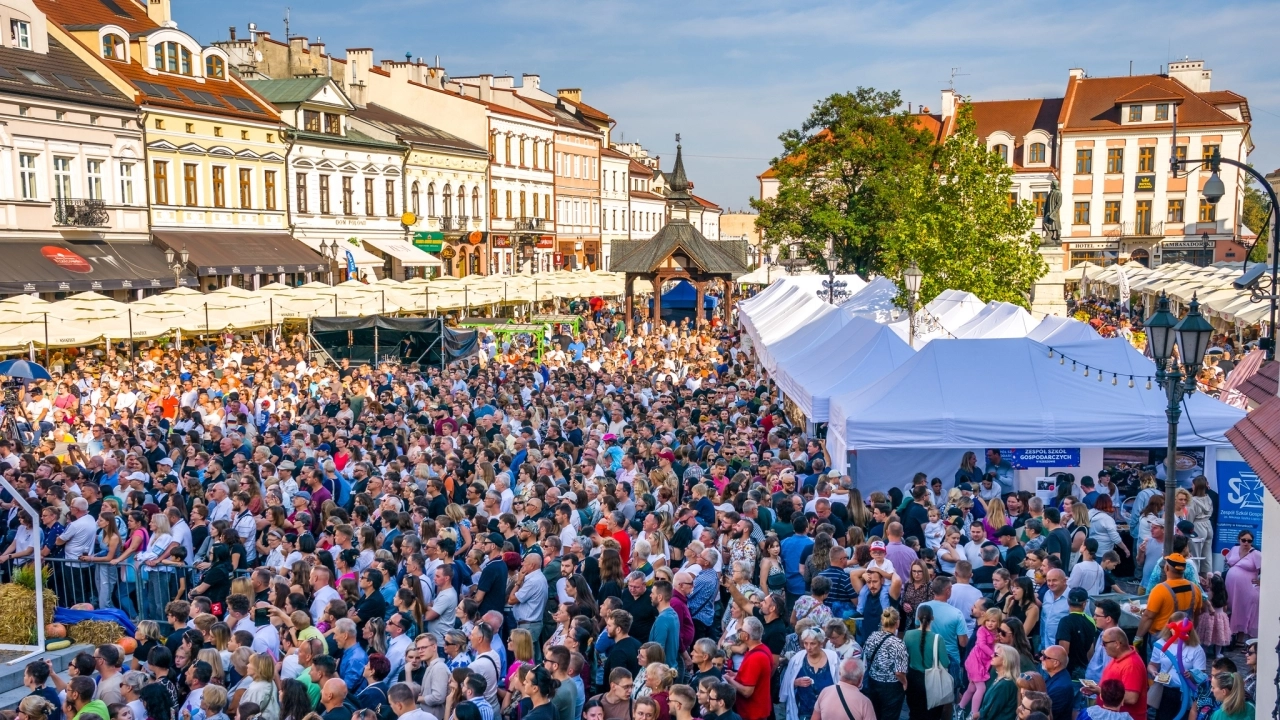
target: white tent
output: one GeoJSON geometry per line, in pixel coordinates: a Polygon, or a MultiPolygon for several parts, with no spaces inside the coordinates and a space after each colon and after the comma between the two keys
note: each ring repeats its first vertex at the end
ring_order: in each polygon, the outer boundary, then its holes
{"type": "Polygon", "coordinates": [[[1024,308],[1007,302],[991,301],[979,314],[963,325],[951,332],[955,337],[964,339],[1025,337],[1036,327],[1036,321],[1024,308]]]}
{"type": "Polygon", "coordinates": [[[812,306],[816,303],[825,304],[803,288],[795,285],[789,285],[784,287],[777,293],[769,297],[765,303],[757,304],[739,311],[739,321],[755,345],[760,345],[760,334],[765,327],[779,318],[795,312],[804,306],[812,306]]]}
{"type": "Polygon", "coordinates": [[[747,274],[736,279],[735,282],[740,284],[763,285],[769,285],[780,278],[792,276],[783,266],[771,265],[766,264],[759,267],[747,274]]]}
{"type": "MultiPolygon", "coordinates": [[[[916,312],[915,347],[918,349],[933,339],[950,337],[954,337],[954,331],[962,326],[983,310],[985,305],[977,296],[965,291],[945,290],[937,296],[924,307],[916,312]]],[[[889,325],[905,342],[910,332],[909,327],[909,320],[905,318],[889,325]]]]}
{"type": "Polygon", "coordinates": [[[829,401],[832,396],[850,392],[875,382],[905,362],[914,352],[888,327],[865,318],[855,317],[816,350],[782,359],[773,377],[785,396],[789,398],[814,422],[827,422],[829,401]]]}
{"type": "Polygon", "coordinates": [[[788,335],[808,323],[837,308],[819,299],[812,294],[801,291],[789,302],[770,315],[756,326],[753,340],[757,346],[770,344],[788,335]]]}
{"type": "Polygon", "coordinates": [[[796,326],[792,332],[757,347],[758,360],[769,372],[773,372],[780,361],[810,352],[819,347],[839,332],[853,317],[839,307],[823,303],[824,307],[820,308],[803,324],[796,326]]]}
{"type": "Polygon", "coordinates": [[[895,301],[899,294],[899,290],[895,283],[886,277],[881,276],[874,279],[861,290],[839,306],[851,315],[868,319],[881,323],[888,323],[907,311],[897,306],[895,301]]]}
{"type": "MultiPolygon", "coordinates": [[[[900,484],[916,470],[942,472],[957,467],[963,451],[996,448],[1161,448],[1167,443],[1166,396],[1154,383],[1146,390],[1147,378],[1155,375],[1155,365],[1126,343],[1087,341],[1061,346],[1052,358],[1046,345],[1025,338],[932,342],[890,374],[862,390],[831,399],[828,444],[836,470],[846,469],[849,450],[858,452],[855,471],[861,479],[897,466],[897,475],[875,478],[900,484]],[[1084,365],[1104,369],[1101,382],[1095,368],[1086,378],[1084,365]],[[937,450],[930,465],[921,450],[937,450]],[[1134,387],[1128,387],[1129,376],[1134,376],[1134,387]]],[[[1224,432],[1244,416],[1244,412],[1198,392],[1186,398],[1178,436],[1203,446],[1227,446],[1224,432]]]]}
{"type": "Polygon", "coordinates": [[[1086,323],[1071,318],[1049,315],[1044,317],[1034,329],[1026,335],[1027,338],[1050,345],[1058,343],[1062,344],[1102,339],[1094,329],[1086,323]]]}

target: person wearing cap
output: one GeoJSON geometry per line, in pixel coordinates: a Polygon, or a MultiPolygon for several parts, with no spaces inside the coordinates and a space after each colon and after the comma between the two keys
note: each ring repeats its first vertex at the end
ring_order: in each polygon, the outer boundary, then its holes
{"type": "Polygon", "coordinates": [[[1198,616],[1204,600],[1198,587],[1184,577],[1187,566],[1187,558],[1181,554],[1176,552],[1165,557],[1165,580],[1152,587],[1148,595],[1147,606],[1143,613],[1136,634],[1138,640],[1150,639],[1154,641],[1164,629],[1174,612],[1183,612],[1192,617],[1198,616]]]}
{"type": "Polygon", "coordinates": [[[1081,677],[1089,663],[1090,651],[1094,645],[1097,632],[1094,620],[1086,614],[1086,607],[1090,598],[1090,592],[1081,587],[1072,587],[1068,592],[1069,614],[1060,620],[1055,636],[1057,642],[1067,653],[1066,669],[1071,677],[1081,677]]]}
{"type": "MultiPolygon", "coordinates": [[[[506,541],[500,533],[492,532],[479,538],[477,545],[486,553],[487,559],[481,567],[481,575],[474,588],[473,597],[479,605],[480,615],[492,611],[502,612],[506,606],[508,569],[503,560],[503,547],[506,541]]],[[[516,558],[519,563],[518,553],[516,558]]]]}

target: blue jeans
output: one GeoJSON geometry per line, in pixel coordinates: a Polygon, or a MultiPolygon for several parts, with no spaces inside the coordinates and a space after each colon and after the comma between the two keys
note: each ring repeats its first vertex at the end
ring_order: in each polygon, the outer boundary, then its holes
{"type": "Polygon", "coordinates": [[[160,621],[165,619],[165,608],[172,599],[172,573],[150,570],[143,573],[144,596],[143,603],[144,607],[143,618],[160,621]]]}

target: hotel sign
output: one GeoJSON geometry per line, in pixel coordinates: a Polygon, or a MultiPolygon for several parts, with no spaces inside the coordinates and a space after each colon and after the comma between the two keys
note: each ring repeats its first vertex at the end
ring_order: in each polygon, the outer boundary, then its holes
{"type": "Polygon", "coordinates": [[[1135,175],[1135,192],[1155,192],[1155,174],[1135,175]]]}

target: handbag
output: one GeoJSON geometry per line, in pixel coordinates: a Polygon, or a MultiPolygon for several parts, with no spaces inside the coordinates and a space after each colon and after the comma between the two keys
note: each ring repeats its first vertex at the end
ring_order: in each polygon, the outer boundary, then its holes
{"type": "Polygon", "coordinates": [[[933,645],[933,662],[931,667],[925,670],[924,676],[928,710],[952,702],[954,691],[954,682],[950,673],[938,663],[938,646],[941,638],[935,634],[935,641],[933,645]]]}

